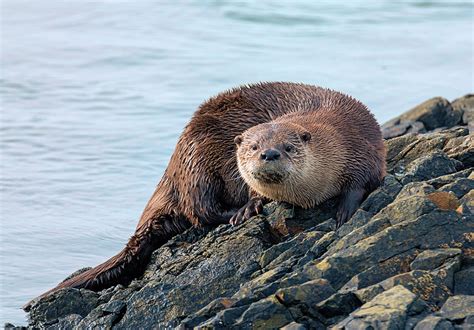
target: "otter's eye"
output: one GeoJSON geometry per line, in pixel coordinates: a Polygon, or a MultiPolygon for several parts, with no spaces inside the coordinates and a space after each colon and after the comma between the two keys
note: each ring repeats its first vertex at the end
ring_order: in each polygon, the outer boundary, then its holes
{"type": "Polygon", "coordinates": [[[258,149],[257,145],[255,144],[251,146],[251,149],[255,151],[258,149]]]}
{"type": "Polygon", "coordinates": [[[285,151],[288,152],[292,152],[294,150],[293,146],[289,145],[288,144],[285,148],[285,151]]]}

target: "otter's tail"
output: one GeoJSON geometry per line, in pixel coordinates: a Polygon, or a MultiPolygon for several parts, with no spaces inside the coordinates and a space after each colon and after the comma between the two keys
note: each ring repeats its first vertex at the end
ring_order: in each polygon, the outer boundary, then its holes
{"type": "Polygon", "coordinates": [[[144,271],[150,259],[152,252],[168,241],[171,237],[182,232],[192,225],[186,220],[181,218],[176,218],[169,216],[162,216],[146,222],[141,225],[130,239],[124,249],[119,253],[105,262],[95,267],[62,282],[52,289],[38,297],[27,303],[23,308],[28,311],[32,304],[42,297],[63,288],[83,288],[95,291],[99,291],[118,284],[127,285],[135,278],[141,275],[144,271]]]}

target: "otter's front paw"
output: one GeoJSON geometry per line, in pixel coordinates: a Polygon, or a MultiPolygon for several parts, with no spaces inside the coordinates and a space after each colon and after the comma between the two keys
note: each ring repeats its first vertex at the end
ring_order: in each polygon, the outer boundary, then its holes
{"type": "Polygon", "coordinates": [[[241,208],[233,215],[229,222],[232,225],[236,225],[240,224],[254,216],[262,213],[263,209],[263,202],[262,198],[257,197],[253,197],[255,198],[252,198],[241,208]]]}

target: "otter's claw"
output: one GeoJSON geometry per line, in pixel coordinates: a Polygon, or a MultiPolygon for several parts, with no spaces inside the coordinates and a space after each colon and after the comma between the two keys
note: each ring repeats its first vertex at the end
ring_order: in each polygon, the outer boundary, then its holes
{"type": "Polygon", "coordinates": [[[254,197],[249,200],[246,204],[235,213],[230,220],[229,223],[234,226],[240,224],[254,216],[262,213],[263,209],[263,203],[262,199],[258,197],[254,197]]]}

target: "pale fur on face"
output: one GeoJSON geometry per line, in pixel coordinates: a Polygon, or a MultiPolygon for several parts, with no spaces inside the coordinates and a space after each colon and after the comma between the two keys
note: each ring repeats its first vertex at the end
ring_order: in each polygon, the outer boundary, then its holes
{"type": "Polygon", "coordinates": [[[268,123],[255,126],[243,133],[241,137],[235,139],[238,145],[237,156],[237,164],[242,177],[247,184],[256,192],[272,200],[289,202],[307,209],[337,194],[341,190],[338,181],[343,165],[338,154],[341,145],[337,143],[337,133],[331,132],[324,128],[311,129],[310,138],[307,142],[302,134],[309,133],[305,127],[293,123],[281,122],[279,123],[268,123]],[[260,154],[267,149],[277,149],[282,156],[277,161],[265,162],[260,158],[260,154]],[[275,180],[265,180],[266,176],[275,180]]]}

